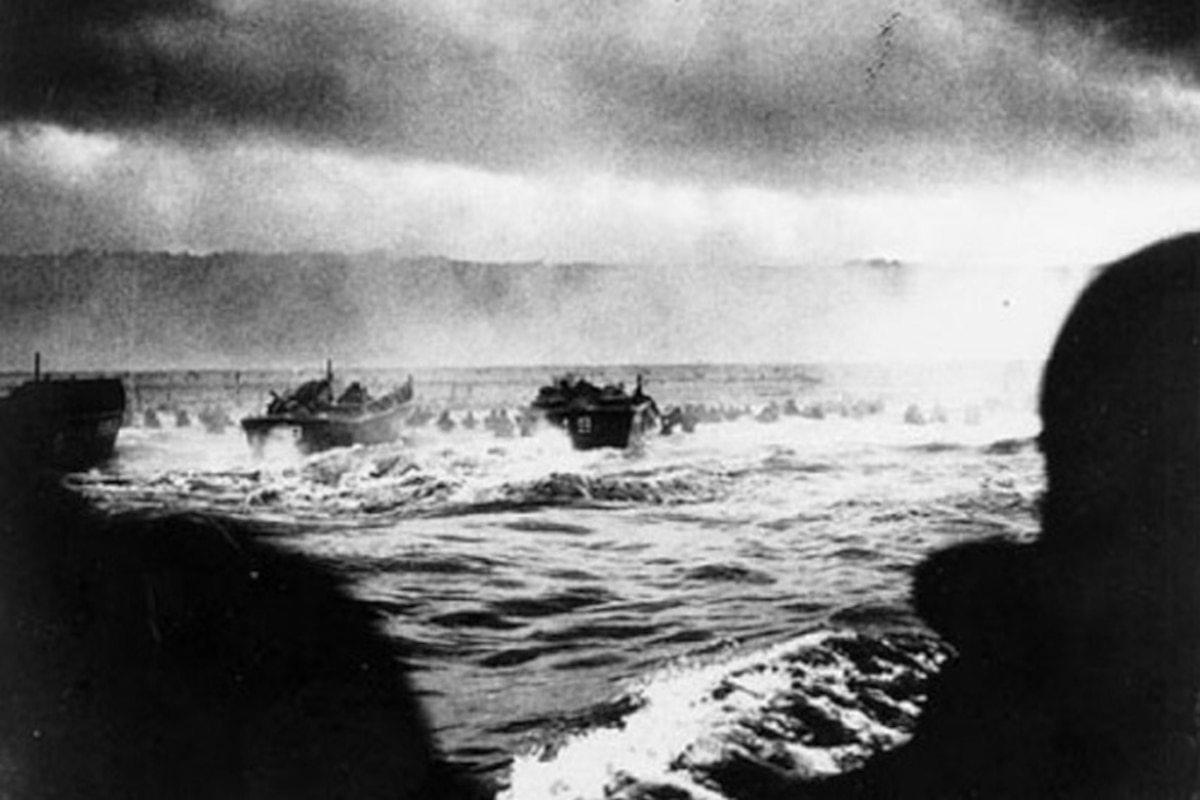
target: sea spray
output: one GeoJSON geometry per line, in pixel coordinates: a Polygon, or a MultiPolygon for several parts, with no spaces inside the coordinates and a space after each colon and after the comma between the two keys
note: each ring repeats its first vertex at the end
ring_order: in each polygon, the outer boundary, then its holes
{"type": "Polygon", "coordinates": [[[827,630],[808,634],[770,648],[705,665],[681,661],[632,687],[618,702],[629,713],[515,759],[510,783],[501,800],[588,799],[653,796],[714,800],[722,797],[722,767],[732,762],[785,771],[801,777],[829,776],[861,764],[870,754],[894,747],[908,738],[919,712],[925,684],[947,653],[945,647],[931,636],[916,633],[866,634],[827,630]]]}

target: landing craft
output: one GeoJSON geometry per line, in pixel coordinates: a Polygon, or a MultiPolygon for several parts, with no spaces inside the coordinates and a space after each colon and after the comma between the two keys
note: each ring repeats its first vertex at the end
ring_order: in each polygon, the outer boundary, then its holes
{"type": "Polygon", "coordinates": [[[293,391],[282,396],[273,394],[265,415],[245,417],[241,425],[252,447],[259,451],[271,434],[277,431],[291,431],[300,450],[306,454],[359,444],[368,445],[394,441],[399,437],[398,426],[409,409],[413,394],[412,376],[401,387],[379,398],[372,398],[360,383],[354,382],[335,399],[335,384],[331,362],[327,362],[326,377],[304,383],[293,391]]]}
{"type": "Polygon", "coordinates": [[[125,413],[126,395],[123,383],[115,378],[67,379],[50,378],[41,374],[40,354],[36,354],[33,379],[13,389],[0,403],[0,445],[11,454],[18,454],[21,463],[69,471],[83,470],[99,464],[111,457],[125,413]]]}
{"type": "Polygon", "coordinates": [[[533,409],[545,416],[548,422],[567,431],[575,448],[581,450],[604,447],[625,448],[631,441],[654,427],[659,414],[655,401],[643,392],[641,375],[638,376],[636,389],[630,396],[621,385],[609,385],[601,388],[584,379],[575,379],[567,375],[540,389],[532,405],[533,409]]]}

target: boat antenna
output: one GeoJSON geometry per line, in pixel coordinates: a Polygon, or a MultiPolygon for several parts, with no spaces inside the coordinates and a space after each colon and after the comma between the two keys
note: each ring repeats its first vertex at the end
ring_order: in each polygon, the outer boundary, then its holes
{"type": "Polygon", "coordinates": [[[40,365],[41,359],[40,352],[35,351],[34,368],[34,381],[36,382],[40,381],[40,365]]]}
{"type": "Polygon", "coordinates": [[[326,364],[326,380],[332,384],[333,374],[332,359],[327,359],[326,364]]]}

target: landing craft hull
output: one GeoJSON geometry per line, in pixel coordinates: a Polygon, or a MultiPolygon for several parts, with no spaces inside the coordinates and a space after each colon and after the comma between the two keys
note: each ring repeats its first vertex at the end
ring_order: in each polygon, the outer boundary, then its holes
{"type": "Polygon", "coordinates": [[[84,380],[37,380],[21,385],[0,402],[0,442],[10,463],[69,471],[80,471],[101,464],[112,456],[125,411],[126,397],[123,384],[118,379],[88,379],[84,380]]]}
{"type": "Polygon", "coordinates": [[[123,410],[74,416],[68,416],[60,429],[56,432],[51,456],[53,465],[68,471],[84,469],[101,464],[112,457],[124,414],[123,410]]]}
{"type": "Polygon", "coordinates": [[[547,415],[548,420],[564,428],[568,433],[575,448],[581,450],[601,448],[624,448],[639,440],[644,432],[652,427],[649,403],[624,405],[590,405],[576,406],[547,415]]]}
{"type": "Polygon", "coordinates": [[[536,412],[544,416],[549,423],[562,428],[568,433],[574,447],[580,450],[600,448],[625,448],[655,425],[658,414],[653,400],[643,393],[641,376],[639,374],[636,393],[629,395],[620,384],[599,387],[584,379],[576,379],[568,374],[539,389],[538,395],[530,407],[536,412]]]}
{"type": "Polygon", "coordinates": [[[252,446],[260,447],[276,432],[290,432],[301,452],[308,454],[340,447],[381,444],[395,441],[399,436],[399,428],[406,410],[404,407],[396,407],[383,412],[355,415],[328,414],[250,417],[242,420],[241,425],[252,446]]]}
{"type": "Polygon", "coordinates": [[[400,424],[407,413],[413,394],[412,377],[398,389],[378,399],[372,399],[364,388],[355,381],[335,402],[332,366],[330,362],[325,379],[306,382],[283,397],[275,396],[265,415],[243,418],[241,425],[252,447],[258,451],[275,432],[290,432],[301,452],[308,454],[341,447],[387,443],[398,439],[400,424]]]}

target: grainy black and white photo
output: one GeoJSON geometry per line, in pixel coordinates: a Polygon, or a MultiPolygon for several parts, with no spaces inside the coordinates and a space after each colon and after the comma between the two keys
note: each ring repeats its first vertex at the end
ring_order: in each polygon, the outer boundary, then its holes
{"type": "Polygon", "coordinates": [[[1196,800],[1200,795],[1200,5],[1181,0],[0,0],[0,797],[16,800],[423,800],[1008,800],[1196,800]]]}

